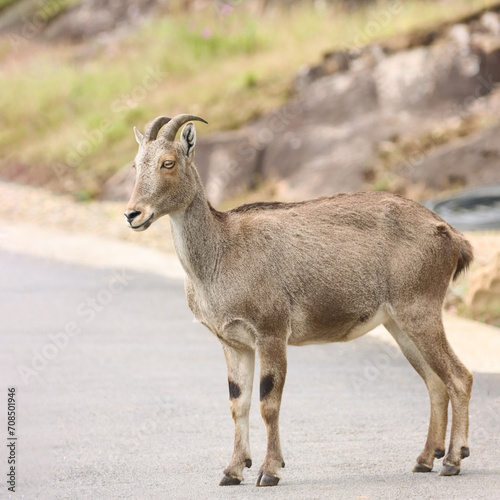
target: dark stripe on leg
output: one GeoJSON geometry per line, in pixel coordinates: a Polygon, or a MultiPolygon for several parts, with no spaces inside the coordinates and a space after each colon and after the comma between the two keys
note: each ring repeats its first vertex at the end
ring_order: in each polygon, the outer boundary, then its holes
{"type": "Polygon", "coordinates": [[[238,385],[232,381],[228,380],[229,389],[229,393],[230,399],[237,399],[241,395],[241,391],[238,385]]]}
{"type": "Polygon", "coordinates": [[[260,386],[260,400],[262,401],[272,390],[274,386],[274,380],[272,375],[267,375],[261,379],[260,386]]]}

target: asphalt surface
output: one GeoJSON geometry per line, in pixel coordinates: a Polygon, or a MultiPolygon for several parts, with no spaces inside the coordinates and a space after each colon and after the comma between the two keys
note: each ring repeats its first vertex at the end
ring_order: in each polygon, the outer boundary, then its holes
{"type": "MultiPolygon", "coordinates": [[[[224,358],[217,340],[202,326],[194,323],[185,300],[182,282],[144,273],[90,268],[0,252],[0,439],[7,440],[7,387],[16,387],[16,492],[11,498],[40,499],[164,499],[259,498],[288,499],[362,498],[385,499],[419,498],[500,499],[500,375],[476,373],[471,410],[470,457],[465,460],[459,477],[438,477],[440,460],[430,474],[411,474],[411,469],[424,444],[428,421],[428,397],[424,384],[398,351],[385,343],[365,337],[349,343],[290,348],[288,373],[281,416],[282,443],[286,465],[281,483],[275,488],[257,488],[253,485],[265,451],[265,434],[256,393],[251,415],[252,469],[246,471],[244,484],[222,488],[216,485],[232,451],[233,425],[229,410],[224,358]]],[[[6,482],[8,448],[0,454],[0,498],[9,498],[6,482]]]]}

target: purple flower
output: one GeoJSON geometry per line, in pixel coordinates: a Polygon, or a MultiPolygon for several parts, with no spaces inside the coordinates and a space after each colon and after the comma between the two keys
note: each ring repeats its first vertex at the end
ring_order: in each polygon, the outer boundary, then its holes
{"type": "Polygon", "coordinates": [[[201,34],[202,38],[207,39],[211,38],[212,36],[212,30],[208,27],[206,27],[201,30],[201,34]]]}
{"type": "Polygon", "coordinates": [[[231,14],[234,10],[234,7],[228,4],[223,4],[220,9],[220,13],[224,16],[231,14]]]}

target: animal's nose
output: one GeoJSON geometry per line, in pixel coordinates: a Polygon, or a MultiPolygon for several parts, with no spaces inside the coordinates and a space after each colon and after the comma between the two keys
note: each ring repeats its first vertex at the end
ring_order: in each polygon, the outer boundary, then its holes
{"type": "Polygon", "coordinates": [[[141,211],[133,210],[127,210],[129,211],[125,211],[124,214],[127,220],[130,224],[132,223],[134,219],[142,213],[141,211]]]}

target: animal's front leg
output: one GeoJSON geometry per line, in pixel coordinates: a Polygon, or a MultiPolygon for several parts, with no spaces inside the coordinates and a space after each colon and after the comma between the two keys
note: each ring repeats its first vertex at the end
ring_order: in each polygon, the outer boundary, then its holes
{"type": "Polygon", "coordinates": [[[237,349],[223,344],[227,367],[231,413],[235,424],[235,435],[233,456],[219,484],[222,486],[239,484],[242,480],[243,468],[252,466],[249,441],[249,414],[254,373],[255,359],[255,351],[249,348],[237,349]]]}
{"type": "Polygon", "coordinates": [[[260,404],[261,414],[266,426],[267,434],[267,450],[265,459],[261,467],[256,484],[258,486],[275,486],[281,478],[280,469],[285,466],[281,449],[279,431],[279,416],[282,394],[286,376],[287,365],[286,350],[286,343],[278,339],[267,339],[258,344],[258,348],[261,368],[260,379],[260,404]]]}

